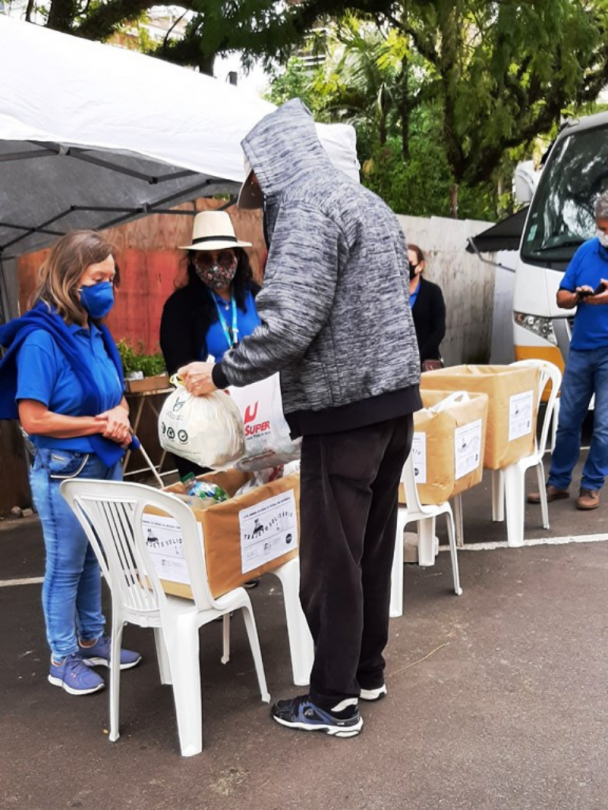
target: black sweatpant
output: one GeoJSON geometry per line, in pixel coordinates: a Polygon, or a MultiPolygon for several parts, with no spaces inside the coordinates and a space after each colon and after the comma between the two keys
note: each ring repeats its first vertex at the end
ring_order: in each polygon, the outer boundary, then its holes
{"type": "Polygon", "coordinates": [[[373,689],[384,684],[384,659],[382,654],[388,638],[391,569],[394,555],[399,482],[403,466],[411,448],[413,433],[413,417],[409,415],[353,430],[328,434],[303,436],[301,461],[301,576],[300,599],[315,643],[315,659],[311,675],[310,696],[320,708],[330,709],[345,698],[358,697],[360,688],[373,689]]]}

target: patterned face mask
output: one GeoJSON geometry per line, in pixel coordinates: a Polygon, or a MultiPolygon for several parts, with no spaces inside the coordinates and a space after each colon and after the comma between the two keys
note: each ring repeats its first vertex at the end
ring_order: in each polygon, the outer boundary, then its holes
{"type": "Polygon", "coordinates": [[[222,256],[218,262],[211,264],[206,263],[195,260],[194,264],[197,275],[202,282],[211,289],[217,291],[225,288],[230,285],[235,275],[238,264],[238,260],[233,254],[229,260],[222,261],[222,256]]]}

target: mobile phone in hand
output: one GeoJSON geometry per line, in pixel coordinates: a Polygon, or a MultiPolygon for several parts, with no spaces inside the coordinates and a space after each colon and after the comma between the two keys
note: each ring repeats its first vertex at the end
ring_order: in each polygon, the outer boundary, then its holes
{"type": "Polygon", "coordinates": [[[593,295],[596,294],[594,291],[588,290],[581,290],[577,293],[580,300],[593,295]]]}
{"type": "Polygon", "coordinates": [[[602,281],[595,289],[593,292],[594,296],[599,294],[605,291],[606,290],[606,286],[602,281]]]}

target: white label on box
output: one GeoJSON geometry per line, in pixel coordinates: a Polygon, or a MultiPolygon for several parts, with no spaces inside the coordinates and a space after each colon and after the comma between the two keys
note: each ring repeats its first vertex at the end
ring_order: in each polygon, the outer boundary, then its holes
{"type": "Polygon", "coordinates": [[[426,434],[423,432],[415,432],[413,436],[412,448],[411,452],[412,454],[415,477],[416,484],[426,484],[427,480],[426,463],[426,434]]]}
{"type": "Polygon", "coordinates": [[[512,441],[528,434],[532,432],[533,412],[533,391],[531,390],[519,394],[511,396],[509,400],[509,433],[508,440],[512,441]]]}
{"type": "Polygon", "coordinates": [[[455,457],[455,479],[458,480],[479,467],[481,452],[482,420],[480,419],[455,429],[454,437],[455,457]]]}
{"type": "Polygon", "coordinates": [[[241,569],[244,574],[296,548],[298,539],[298,527],[295,498],[293,491],[288,491],[262,501],[239,512],[241,547],[241,569]]]}
{"type": "MultiPolygon", "coordinates": [[[[179,527],[178,521],[172,518],[145,514],[142,517],[142,526],[147,548],[157,572],[158,576],[162,579],[183,584],[191,584],[183,548],[183,539],[179,527]]],[[[197,527],[202,545],[202,527],[197,522],[197,527]]]]}

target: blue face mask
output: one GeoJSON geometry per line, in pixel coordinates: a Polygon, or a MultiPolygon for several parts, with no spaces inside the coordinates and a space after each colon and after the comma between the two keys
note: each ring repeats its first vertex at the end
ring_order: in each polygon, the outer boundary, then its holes
{"type": "Polygon", "coordinates": [[[90,286],[84,286],[80,288],[80,303],[90,316],[95,319],[100,319],[106,316],[114,305],[114,292],[112,283],[108,282],[100,282],[90,286]]]}

